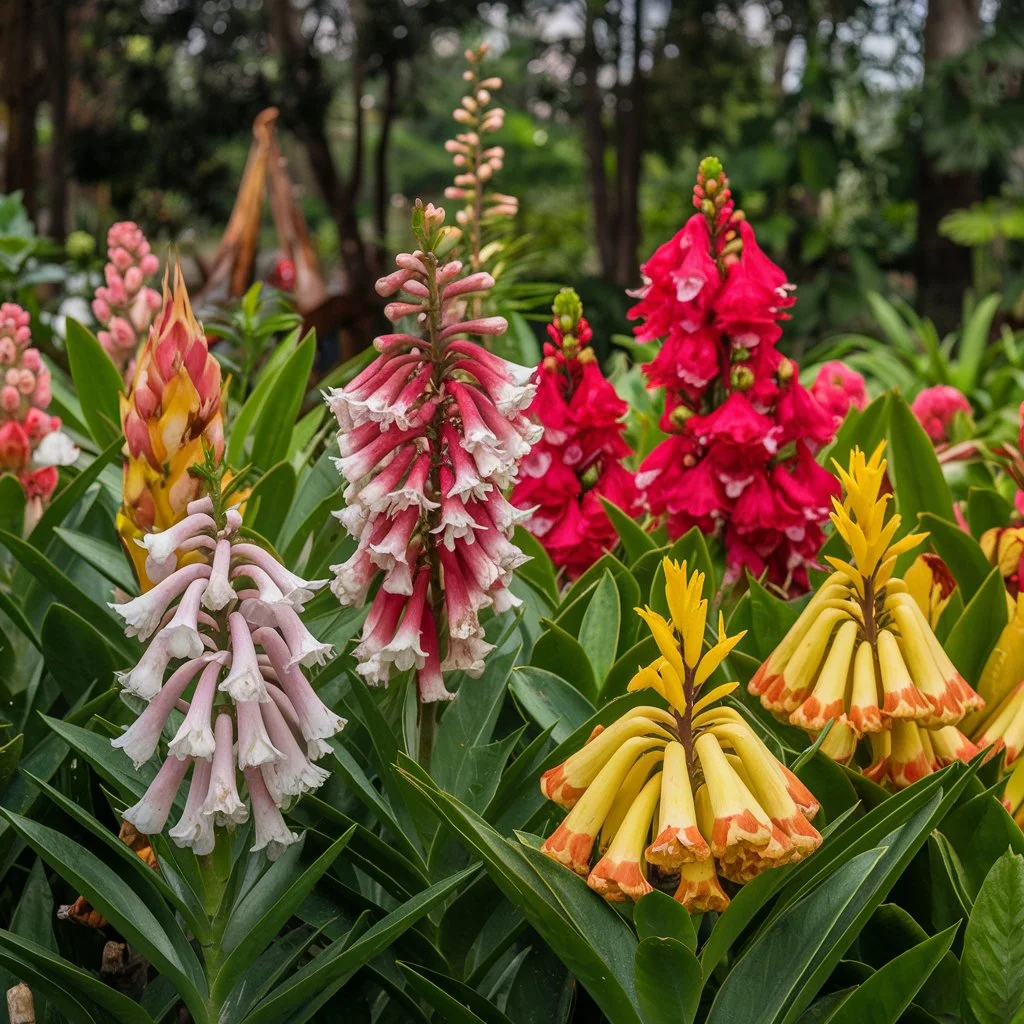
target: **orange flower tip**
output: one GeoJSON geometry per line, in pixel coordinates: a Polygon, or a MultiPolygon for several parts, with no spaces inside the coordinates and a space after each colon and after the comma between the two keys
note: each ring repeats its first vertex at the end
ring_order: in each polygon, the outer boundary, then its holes
{"type": "Polygon", "coordinates": [[[808,818],[813,818],[818,812],[820,805],[818,801],[802,781],[787,766],[779,764],[786,778],[787,788],[789,795],[801,812],[808,818]]]}
{"type": "Polygon", "coordinates": [[[644,877],[638,861],[613,861],[605,856],[594,868],[587,878],[587,885],[609,902],[622,902],[628,899],[637,900],[654,889],[644,877]]]}
{"type": "Polygon", "coordinates": [[[886,693],[882,710],[887,718],[915,719],[927,714],[930,709],[930,705],[916,687],[909,684],[903,688],[886,693]]]}
{"type": "Polygon", "coordinates": [[[774,826],[788,837],[791,843],[802,858],[812,852],[821,844],[822,838],[817,829],[802,815],[798,813],[785,818],[772,819],[774,826]]]}
{"type": "Polygon", "coordinates": [[[862,770],[863,776],[869,780],[878,784],[883,784],[885,780],[888,766],[885,758],[882,758],[862,770]]]}
{"type": "Polygon", "coordinates": [[[730,848],[739,844],[745,848],[766,846],[771,841],[771,835],[767,828],[761,823],[748,807],[740,812],[715,818],[712,831],[711,849],[715,856],[720,857],[730,848]]]}
{"type": "Polygon", "coordinates": [[[783,674],[775,677],[761,694],[761,703],[768,710],[790,714],[802,704],[810,691],[810,685],[797,689],[790,687],[783,674]]]}
{"type": "Polygon", "coordinates": [[[606,729],[602,724],[596,724],[584,744],[589,743],[602,733],[606,729]]]}
{"type": "Polygon", "coordinates": [[[906,762],[897,762],[891,759],[889,763],[889,777],[894,786],[901,788],[906,788],[932,773],[933,769],[925,753],[923,751],[911,760],[906,762]]]}
{"type": "Polygon", "coordinates": [[[758,669],[748,684],[748,690],[751,694],[758,695],[763,693],[780,679],[780,675],[770,673],[768,669],[768,663],[766,660],[758,669]]]}
{"type": "Polygon", "coordinates": [[[570,831],[563,821],[548,838],[541,847],[543,853],[586,878],[590,870],[589,863],[595,839],[593,835],[570,831]]]}
{"type": "Polygon", "coordinates": [[[566,780],[564,764],[560,764],[544,773],[541,778],[540,787],[543,795],[557,804],[567,809],[571,809],[585,791],[585,788],[574,787],[566,780]]]}
{"type": "Polygon", "coordinates": [[[875,733],[883,731],[887,725],[883,720],[881,710],[876,705],[852,706],[850,711],[843,716],[841,720],[851,727],[859,736],[869,733],[875,733]]]}
{"type": "Polygon", "coordinates": [[[791,714],[791,721],[793,725],[813,731],[822,730],[828,721],[841,718],[844,712],[844,702],[842,698],[838,698],[826,705],[822,705],[820,701],[812,694],[791,714]]]}
{"type": "Polygon", "coordinates": [[[691,913],[723,912],[728,908],[730,901],[716,876],[713,864],[707,862],[707,870],[689,877],[685,871],[681,874],[680,883],[673,897],[691,913]]]}
{"type": "Polygon", "coordinates": [[[680,830],[679,826],[670,826],[665,828],[648,848],[644,856],[648,862],[668,871],[677,870],[684,864],[705,860],[710,856],[710,849],[696,826],[692,825],[680,830]]]}

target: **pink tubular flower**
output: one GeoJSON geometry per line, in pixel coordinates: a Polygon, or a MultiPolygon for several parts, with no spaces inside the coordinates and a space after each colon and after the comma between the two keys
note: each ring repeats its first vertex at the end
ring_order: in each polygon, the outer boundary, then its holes
{"type": "Polygon", "coordinates": [[[867,399],[864,377],[858,372],[847,367],[843,362],[836,360],[822,364],[810,389],[811,396],[833,416],[837,424],[843,420],[851,407],[858,410],[864,409],[867,403],[867,399]]]}
{"type": "MultiPolygon", "coordinates": [[[[472,641],[477,654],[488,649],[478,614],[489,607],[498,613],[520,602],[507,591],[512,569],[524,556],[508,541],[517,515],[500,492],[515,480],[519,463],[541,433],[522,412],[533,398],[532,372],[493,355],[467,338],[469,334],[499,333],[507,326],[502,318],[465,319],[459,261],[443,263],[434,250],[448,237],[443,211],[417,203],[413,221],[422,250],[397,257],[399,271],[377,282],[377,291],[386,297],[402,290],[411,300],[390,304],[392,319],[416,315],[424,335],[397,333],[376,339],[379,357],[345,387],[325,397],[340,426],[338,470],[347,483],[344,508],[335,514],[358,543],[349,560],[334,567],[333,592],[342,604],[362,603],[376,579],[381,581],[356,650],[357,670],[371,684],[385,685],[395,672],[417,671],[422,701],[450,698],[440,679],[441,665],[480,674],[481,658],[452,660],[459,642],[472,641]],[[400,395],[401,417],[394,415],[394,402],[400,395]],[[444,642],[424,635],[439,629],[444,642]]],[[[494,283],[489,274],[477,273],[468,287],[483,292],[494,283]]],[[[293,663],[306,650],[284,630],[293,663]]]]}
{"type": "Polygon", "coordinates": [[[240,540],[241,516],[233,508],[218,514],[208,500],[191,503],[187,520],[161,534],[147,535],[141,542],[157,565],[172,560],[176,544],[188,544],[199,561],[176,568],[143,596],[112,606],[127,624],[127,633],[150,642],[135,667],[119,676],[125,689],[150,702],[135,722],[111,743],[125,750],[137,767],[155,756],[170,713],[184,703],[185,717],[167,747],[167,758],[145,797],[125,815],[143,834],[162,831],[189,763],[194,765],[185,812],[168,834],[175,843],[208,854],[215,843],[215,828],[232,827],[248,819],[249,812],[238,790],[238,772],[244,772],[257,826],[255,849],[266,849],[272,857],[298,837],[284,825],[279,809],[324,782],[329,774],[311,762],[331,750],[325,742],[346,724],[319,700],[303,673],[302,664],[322,663],[332,649],[311,637],[299,618],[303,602],[328,581],[307,581],[291,573],[251,540],[240,540]],[[213,587],[216,599],[206,601],[213,587]]]}
{"type": "Polygon", "coordinates": [[[107,238],[109,261],[104,270],[105,284],[96,289],[92,305],[93,313],[101,326],[97,338],[126,381],[132,380],[136,352],[147,333],[161,302],[159,293],[145,284],[146,279],[154,277],[159,267],[159,262],[140,228],[132,221],[114,223],[109,230],[107,238]]]}
{"type": "Polygon", "coordinates": [[[72,464],[78,457],[78,449],[61,429],[61,420],[44,412],[51,402],[50,374],[37,349],[31,347],[30,314],[15,303],[2,303],[0,307],[0,472],[13,474],[19,480],[26,497],[24,532],[29,533],[42,514],[58,483],[57,467],[72,464]]]}
{"type": "Polygon", "coordinates": [[[967,398],[955,387],[948,385],[937,385],[921,390],[911,403],[911,409],[934,445],[939,445],[950,441],[950,428],[957,413],[971,414],[971,407],[967,398]]]}
{"type": "Polygon", "coordinates": [[[523,512],[523,525],[540,540],[556,565],[564,567],[571,579],[580,574],[617,543],[617,534],[601,503],[602,496],[632,516],[640,511],[633,474],[622,465],[622,459],[631,452],[623,437],[626,406],[603,375],[592,349],[587,346],[593,332],[582,315],[582,304],[573,289],[562,289],[555,301],[542,363],[537,370],[538,390],[527,412],[543,426],[544,435],[524,460],[509,501],[523,512]]]}
{"type": "MultiPolygon", "coordinates": [[[[643,506],[662,520],[674,539],[694,526],[723,540],[730,579],[747,570],[791,591],[807,588],[807,571],[820,547],[832,496],[840,493],[836,479],[818,466],[812,454],[834,436],[839,411],[864,402],[863,381],[844,368],[838,395],[829,390],[831,378],[820,376],[811,394],[799,384],[796,365],[775,348],[794,296],[783,271],[760,250],[752,228],[735,209],[721,162],[709,157],[701,163],[694,195],[695,213],[673,240],[660,247],[642,268],[643,283],[630,316],[643,322],[634,330],[640,341],[665,340],[657,356],[644,367],[649,386],[666,390],[666,411],[660,426],[671,435],[650,453],[635,476],[643,506]]],[[[544,488],[559,487],[560,473],[543,478],[544,488]]]]}

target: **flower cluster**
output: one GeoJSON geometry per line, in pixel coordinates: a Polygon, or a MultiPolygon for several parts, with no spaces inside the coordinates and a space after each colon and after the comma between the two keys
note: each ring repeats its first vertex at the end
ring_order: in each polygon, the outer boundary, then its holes
{"type": "Polygon", "coordinates": [[[503,147],[488,144],[486,137],[500,130],[504,123],[504,109],[492,105],[493,93],[502,87],[502,79],[495,77],[482,77],[482,65],[489,51],[488,43],[481,43],[477,48],[466,50],[464,56],[469,66],[462,75],[468,89],[452,116],[461,129],[454,138],[446,142],[445,147],[452,157],[456,172],[453,185],[445,189],[446,198],[460,201],[465,205],[455,213],[455,220],[462,231],[464,239],[463,252],[471,270],[477,272],[487,266],[493,253],[484,245],[484,230],[518,213],[518,200],[512,196],[487,189],[494,176],[503,166],[505,153],[503,147]]]}
{"type": "Polygon", "coordinates": [[[945,444],[952,440],[952,428],[958,414],[969,417],[972,411],[968,399],[955,387],[948,385],[937,385],[921,390],[911,403],[911,409],[934,445],[945,444]]]}
{"type": "Polygon", "coordinates": [[[541,793],[570,811],[542,847],[544,853],[587,878],[588,885],[609,901],[636,900],[653,889],[652,875],[660,884],[676,884],[675,896],[690,912],[723,911],[730,902],[719,876],[741,885],[769,868],[800,860],[818,848],[822,838],[810,822],[819,809],[816,799],[790,770],[778,761],[737,711],[715,703],[737,687],[735,683],[719,685],[703,696],[700,692],[744,633],[728,637],[720,615],[717,643],[708,651],[703,650],[708,604],[703,598],[704,575],[663,560],[670,620],[649,609],[637,610],[649,627],[661,656],[638,672],[629,685],[630,690],[654,689],[669,707],[643,706],[632,709],[606,729],[598,728],[580,750],[541,777],[541,793]]]}
{"type": "Polygon", "coordinates": [[[811,396],[833,416],[834,423],[838,426],[846,416],[851,407],[859,411],[864,409],[867,403],[867,397],[864,376],[848,367],[842,362],[837,360],[822,364],[810,389],[811,396]]]}
{"type": "Polygon", "coordinates": [[[175,266],[172,289],[165,280],[162,308],[139,355],[129,395],[121,399],[121,424],[125,436],[123,506],[118,517],[118,531],[144,589],[159,579],[147,576],[136,540],[153,529],[165,530],[183,518],[187,505],[201,495],[201,483],[188,469],[203,460],[204,447],[211,447],[219,458],[224,446],[220,366],[209,351],[204,330],[194,317],[179,268],[175,266]]]}
{"type": "Polygon", "coordinates": [[[125,692],[147,703],[133,725],[111,742],[129,756],[137,768],[155,756],[166,728],[171,735],[162,765],[141,800],[124,812],[124,818],[146,835],[162,832],[190,766],[191,777],[184,809],[169,835],[176,844],[206,855],[215,846],[215,827],[233,827],[249,819],[250,810],[237,787],[241,771],[255,825],[255,850],[266,848],[272,858],[297,839],[280,814],[304,793],[318,788],[330,774],[313,763],[331,750],[326,741],[346,724],[319,700],[302,668],[323,663],[333,650],[310,635],[299,616],[305,603],[327,580],[306,581],[289,572],[268,551],[238,535],[242,519],[236,507],[220,513],[220,488],[212,489],[217,501],[206,495],[188,504],[186,517],[169,529],[146,534],[138,541],[160,583],[141,596],[112,606],[126,624],[126,634],[148,643],[136,666],[118,675],[125,692]],[[194,557],[176,569],[180,552],[194,557]]]}
{"type": "Polygon", "coordinates": [[[532,371],[499,358],[467,339],[468,335],[496,336],[508,326],[502,317],[464,320],[465,297],[488,291],[494,281],[485,271],[461,276],[462,263],[443,259],[457,238],[444,225],[444,211],[417,203],[413,224],[421,249],[397,256],[398,271],[376,282],[381,296],[406,295],[389,303],[384,312],[392,322],[413,318],[419,333],[393,333],[374,340],[379,356],[343,389],[333,389],[326,399],[339,424],[337,469],[348,484],[343,493],[347,506],[334,514],[359,543],[348,561],[332,567],[336,577],[331,589],[343,605],[365,601],[372,584],[381,579],[356,650],[357,670],[370,684],[386,684],[393,673],[416,669],[422,702],[449,699],[441,672],[450,669],[480,675],[488,649],[478,614],[487,607],[502,612],[520,603],[508,589],[514,569],[527,559],[509,540],[514,524],[524,517],[501,493],[515,480],[519,463],[542,432],[523,413],[533,399],[532,371]]]}
{"type": "Polygon", "coordinates": [[[543,426],[543,436],[522,463],[518,481],[510,497],[512,504],[531,513],[523,525],[539,538],[556,565],[565,567],[571,579],[577,576],[617,543],[617,534],[601,503],[603,497],[632,516],[639,511],[634,476],[621,462],[631,451],[623,437],[626,405],[604,377],[590,343],[591,329],[583,316],[580,300],[572,289],[562,289],[555,301],[543,360],[537,372],[537,393],[527,412],[543,426]]]}
{"type": "Polygon", "coordinates": [[[58,484],[58,466],[72,464],[78,456],[78,449],[62,431],[60,419],[45,413],[51,401],[50,373],[37,349],[31,346],[30,314],[15,303],[3,303],[0,307],[0,449],[0,472],[15,474],[23,489],[26,501],[24,529],[28,533],[38,520],[58,484]]]}
{"type": "Polygon", "coordinates": [[[92,305],[93,312],[102,329],[97,334],[98,339],[127,382],[132,378],[136,354],[161,303],[160,294],[145,284],[146,280],[156,274],[159,263],[142,231],[133,221],[117,222],[108,230],[107,240],[109,261],[104,268],[105,285],[96,289],[92,305]]]}
{"type": "Polygon", "coordinates": [[[837,488],[835,479],[816,464],[813,452],[834,436],[834,416],[813,399],[798,381],[795,364],[775,348],[794,298],[784,273],[759,248],[753,230],[735,207],[720,161],[710,157],[701,162],[693,199],[698,212],[642,266],[643,283],[629,317],[644,321],[634,332],[640,341],[664,340],[657,357],[645,367],[649,386],[666,389],[666,411],[661,425],[670,435],[644,460],[636,480],[650,512],[663,518],[673,538],[696,526],[706,533],[721,532],[731,577],[746,568],[789,590],[807,587],[807,565],[815,558],[823,540],[821,526],[837,488]]]}
{"type": "Polygon", "coordinates": [[[833,524],[851,552],[852,562],[828,556],[835,572],[816,592],[786,636],[753,677],[748,687],[765,708],[814,735],[832,723],[821,748],[840,762],[853,758],[859,738],[869,737],[873,763],[865,773],[898,786],[907,785],[951,759],[972,755],[974,746],[955,727],[968,712],[982,707],[985,701],[963,680],[936,638],[928,620],[902,580],[894,576],[898,556],[920,544],[927,534],[908,534],[895,541],[902,519],[897,513],[885,518],[891,493],[880,494],[886,470],[882,442],[869,459],[857,448],[851,455],[849,472],[836,465],[846,492],[843,502],[834,499],[833,524]]]}

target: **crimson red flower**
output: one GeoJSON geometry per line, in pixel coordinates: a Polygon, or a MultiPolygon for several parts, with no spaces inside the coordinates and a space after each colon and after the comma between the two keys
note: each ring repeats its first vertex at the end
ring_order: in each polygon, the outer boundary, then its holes
{"type": "Polygon", "coordinates": [[[860,410],[866,407],[867,401],[864,376],[848,367],[843,362],[836,360],[823,363],[810,389],[811,394],[817,402],[831,414],[840,423],[846,415],[850,407],[860,410]]]}
{"type": "Polygon", "coordinates": [[[799,384],[797,366],[775,348],[794,298],[785,274],[758,246],[752,226],[735,213],[728,182],[717,159],[703,160],[693,196],[698,211],[671,241],[660,247],[643,268],[644,282],[630,316],[644,320],[634,331],[640,340],[665,339],[657,356],[645,368],[649,387],[665,388],[665,414],[660,425],[672,435],[647,455],[636,477],[646,509],[663,520],[670,535],[675,538],[694,526],[722,538],[731,579],[745,569],[795,591],[807,587],[807,568],[819,551],[832,494],[839,494],[838,481],[816,463],[813,452],[834,437],[836,416],[799,384]]]}
{"type": "Polygon", "coordinates": [[[539,539],[556,565],[564,567],[570,579],[580,574],[616,544],[617,534],[600,501],[602,496],[631,515],[639,511],[634,475],[620,463],[631,452],[622,435],[627,407],[603,375],[592,349],[586,347],[592,334],[576,293],[565,288],[555,300],[553,321],[548,327],[549,342],[544,345],[544,358],[537,372],[537,393],[527,411],[544,427],[544,435],[520,465],[520,474],[510,498],[512,505],[531,512],[523,525],[539,539]]]}
{"type": "Polygon", "coordinates": [[[941,444],[950,441],[949,429],[957,413],[962,412],[970,416],[971,407],[967,398],[957,388],[947,385],[938,385],[924,389],[917,395],[912,403],[911,408],[933,444],[941,444]]]}

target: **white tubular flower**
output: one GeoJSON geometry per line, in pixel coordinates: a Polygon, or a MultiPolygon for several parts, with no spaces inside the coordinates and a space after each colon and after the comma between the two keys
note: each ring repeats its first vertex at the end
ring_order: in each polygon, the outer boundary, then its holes
{"type": "Polygon", "coordinates": [[[203,813],[202,809],[208,795],[212,769],[210,761],[200,759],[194,761],[191,781],[184,811],[177,824],[167,833],[178,847],[190,847],[196,855],[203,856],[212,852],[215,845],[215,836],[213,822],[210,816],[203,813]]]}
{"type": "Polygon", "coordinates": [[[202,814],[210,818],[216,826],[234,826],[245,822],[249,815],[248,809],[239,797],[236,781],[236,773],[233,749],[233,726],[231,718],[227,713],[220,713],[217,718],[215,728],[216,747],[211,767],[211,774],[207,796],[202,806],[202,814]]]}
{"type": "Polygon", "coordinates": [[[200,601],[207,586],[207,580],[199,579],[190,584],[186,589],[170,621],[160,631],[157,638],[164,638],[172,658],[195,658],[202,654],[204,645],[198,629],[198,617],[200,609],[200,601]]]}
{"type": "Polygon", "coordinates": [[[292,800],[302,794],[319,788],[329,777],[329,772],[312,763],[299,745],[277,704],[272,700],[260,708],[271,741],[284,755],[284,759],[271,765],[264,766],[263,778],[276,804],[281,807],[287,807],[292,800]]]}
{"type": "Polygon", "coordinates": [[[187,516],[169,529],[146,535],[136,542],[147,551],[147,561],[158,567],[164,567],[169,563],[172,569],[176,563],[177,551],[186,541],[201,533],[206,533],[217,528],[211,515],[201,512],[187,516]]]}
{"type": "Polygon", "coordinates": [[[274,583],[293,607],[299,608],[314,597],[316,592],[328,584],[329,580],[306,580],[290,572],[267,552],[255,544],[237,543],[232,546],[232,555],[260,568],[274,583]]]}
{"type": "Polygon", "coordinates": [[[221,662],[215,661],[207,665],[200,677],[184,720],[168,747],[170,753],[181,759],[191,757],[211,761],[215,751],[215,739],[211,723],[211,719],[217,679],[222,667],[221,662]]]}
{"type": "Polygon", "coordinates": [[[286,606],[274,608],[274,618],[279,631],[282,635],[289,650],[289,664],[307,666],[322,665],[333,656],[333,646],[319,642],[308,630],[294,611],[286,606]]]}
{"type": "Polygon", "coordinates": [[[266,685],[261,673],[248,623],[239,612],[233,612],[228,617],[232,654],[231,670],[218,688],[227,693],[237,702],[267,701],[266,685]]]}
{"type": "Polygon", "coordinates": [[[239,768],[244,769],[276,762],[284,759],[284,754],[273,745],[267,732],[260,710],[260,704],[253,701],[243,701],[235,704],[238,729],[237,760],[239,768]]]}
{"type": "Polygon", "coordinates": [[[206,661],[202,658],[190,661],[178,668],[154,697],[144,711],[125,732],[111,741],[111,745],[124,750],[137,769],[154,755],[167,718],[186,688],[206,661]]]}
{"type": "Polygon", "coordinates": [[[161,832],[166,822],[189,763],[171,756],[167,758],[143,796],[137,803],[124,811],[122,817],[136,828],[141,834],[150,835],[161,832]]]}
{"type": "Polygon", "coordinates": [[[126,623],[126,635],[138,637],[141,642],[147,640],[159,626],[167,608],[192,582],[210,577],[210,566],[202,564],[194,564],[178,569],[156,586],[138,597],[123,603],[113,603],[109,605],[126,623]]]}
{"type": "Polygon", "coordinates": [[[220,611],[228,605],[235,597],[235,593],[230,581],[229,575],[231,555],[231,542],[223,538],[217,541],[213,560],[209,576],[209,583],[203,596],[202,603],[203,607],[212,612],[220,611]]]}
{"type": "Polygon", "coordinates": [[[130,671],[119,671],[116,675],[118,681],[125,691],[133,694],[146,701],[153,699],[161,689],[165,672],[173,656],[169,647],[169,637],[159,636],[152,641],[135,666],[130,671]]]}
{"type": "Polygon", "coordinates": [[[252,804],[255,830],[255,842],[251,849],[252,853],[266,848],[268,858],[275,861],[288,845],[298,842],[299,836],[288,828],[266,785],[263,775],[259,768],[249,768],[244,773],[252,804]]]}

